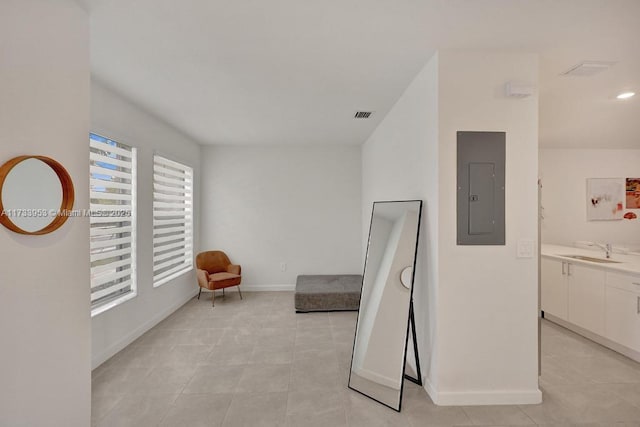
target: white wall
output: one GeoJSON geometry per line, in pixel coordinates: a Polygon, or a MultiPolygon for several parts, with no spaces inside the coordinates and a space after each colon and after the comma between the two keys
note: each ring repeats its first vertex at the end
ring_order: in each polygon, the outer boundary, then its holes
{"type": "Polygon", "coordinates": [[[363,257],[366,250],[368,231],[373,201],[423,199],[423,209],[414,286],[414,295],[418,346],[423,376],[435,384],[436,380],[433,376],[437,346],[436,337],[437,290],[436,283],[438,266],[437,239],[438,234],[437,221],[438,146],[437,141],[438,107],[437,103],[438,63],[436,53],[408,87],[385,118],[362,147],[362,189],[363,257]]]}
{"type": "MultiPolygon", "coordinates": [[[[541,149],[539,153],[540,165],[540,176],[542,180],[542,204],[545,218],[542,222],[542,242],[571,245],[578,240],[606,242],[636,248],[640,247],[640,220],[600,221],[586,221],[586,178],[623,178],[640,176],[640,150],[576,149],[541,149]]],[[[636,214],[640,217],[640,210],[633,210],[636,214]]]]}
{"type": "MultiPolygon", "coordinates": [[[[92,317],[92,364],[94,368],[116,353],[156,324],[198,292],[197,282],[193,270],[178,277],[157,288],[152,287],[152,187],[153,153],[157,152],[194,168],[194,212],[198,212],[200,200],[200,145],[158,119],[145,112],[111,90],[94,80],[91,85],[91,131],[138,148],[138,180],[137,267],[137,296],[105,312],[92,317]]],[[[199,219],[196,213],[194,220],[194,254],[199,251],[199,219]]]]}
{"type": "Polygon", "coordinates": [[[538,55],[483,51],[473,52],[441,51],[439,55],[439,142],[440,146],[439,203],[439,266],[438,321],[439,357],[437,401],[443,404],[483,404],[534,403],[542,399],[538,389],[537,312],[538,303],[537,258],[516,259],[517,239],[537,240],[538,114],[537,95],[527,99],[510,99],[503,96],[504,84],[511,80],[536,85],[538,81],[538,55]],[[456,131],[502,131],[506,133],[506,244],[502,246],[456,246],[456,131]]]}
{"type": "MultiPolygon", "coordinates": [[[[89,234],[87,218],[70,218],[61,228],[48,235],[38,236],[18,235],[0,226],[0,425],[16,427],[47,426],[83,427],[90,425],[90,328],[89,305],[89,234]]],[[[0,164],[16,156],[25,154],[50,156],[60,162],[70,173],[75,187],[75,209],[88,208],[88,152],[87,135],[89,128],[89,20],[87,14],[74,1],[3,0],[0,10],[0,164]]]]}
{"type": "Polygon", "coordinates": [[[419,349],[427,390],[435,403],[444,405],[534,403],[542,398],[537,386],[537,260],[516,258],[517,239],[535,239],[537,234],[537,97],[525,100],[507,99],[503,94],[504,83],[511,80],[537,84],[537,56],[528,54],[490,52],[440,51],[426,65],[363,147],[363,218],[369,217],[372,200],[414,198],[424,199],[425,204],[414,295],[419,349]],[[456,134],[458,130],[507,131],[506,212],[506,246],[456,246],[456,134]]]}
{"type": "Polygon", "coordinates": [[[360,213],[360,147],[346,146],[238,146],[209,146],[202,149],[202,186],[207,190],[203,195],[201,214],[202,222],[202,250],[220,249],[226,252],[233,262],[241,264],[243,268],[243,289],[281,290],[293,288],[297,274],[362,274],[360,247],[361,230],[360,213]],[[281,263],[287,263],[286,271],[281,271],[281,263]]]}

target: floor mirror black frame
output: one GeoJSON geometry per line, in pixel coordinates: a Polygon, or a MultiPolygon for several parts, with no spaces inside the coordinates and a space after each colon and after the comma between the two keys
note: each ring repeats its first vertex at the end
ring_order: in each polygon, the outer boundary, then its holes
{"type": "Polygon", "coordinates": [[[387,407],[399,412],[401,411],[404,383],[405,379],[422,386],[422,377],[417,342],[413,297],[413,292],[421,224],[422,210],[423,205],[422,200],[400,200],[398,201],[377,201],[373,203],[365,260],[363,275],[363,282],[361,292],[361,303],[358,313],[356,324],[349,375],[348,388],[357,392],[387,407]],[[376,206],[380,206],[391,203],[417,203],[418,211],[417,224],[415,234],[415,246],[413,253],[411,279],[411,285],[409,289],[409,299],[407,307],[407,322],[405,332],[404,346],[402,360],[402,375],[400,379],[400,387],[397,407],[391,405],[380,400],[364,391],[352,386],[352,375],[354,368],[354,359],[361,317],[362,303],[362,295],[366,291],[367,265],[369,259],[372,234],[372,227],[374,224],[374,216],[376,212],[376,206]],[[409,342],[409,334],[411,334],[411,340],[413,347],[413,354],[415,361],[416,376],[415,378],[407,374],[406,370],[407,366],[407,358],[409,342]]]}

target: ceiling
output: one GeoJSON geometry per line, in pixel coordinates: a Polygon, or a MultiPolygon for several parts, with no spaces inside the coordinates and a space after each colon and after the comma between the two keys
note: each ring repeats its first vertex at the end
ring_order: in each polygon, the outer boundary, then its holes
{"type": "Polygon", "coordinates": [[[626,101],[617,101],[614,96],[625,88],[640,91],[640,49],[633,43],[640,39],[640,1],[634,0],[181,0],[86,0],[90,11],[92,71],[95,78],[203,144],[360,144],[364,142],[435,50],[442,48],[496,48],[540,53],[540,145],[546,147],[640,148],[640,95],[626,101]],[[617,61],[610,69],[593,77],[566,77],[559,74],[584,60],[617,61]],[[354,113],[361,110],[374,111],[370,119],[353,119],[354,113]]]}

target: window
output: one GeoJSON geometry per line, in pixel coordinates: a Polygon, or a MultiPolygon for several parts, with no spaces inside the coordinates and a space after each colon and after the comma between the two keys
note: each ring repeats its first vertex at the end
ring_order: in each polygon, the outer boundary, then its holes
{"type": "Polygon", "coordinates": [[[136,149],[95,134],[90,134],[90,221],[91,301],[92,317],[136,296],[136,149]]]}
{"type": "Polygon", "coordinates": [[[193,171],[190,167],[158,155],[154,155],[154,185],[153,212],[153,280],[154,286],[159,286],[193,268],[193,171]]]}

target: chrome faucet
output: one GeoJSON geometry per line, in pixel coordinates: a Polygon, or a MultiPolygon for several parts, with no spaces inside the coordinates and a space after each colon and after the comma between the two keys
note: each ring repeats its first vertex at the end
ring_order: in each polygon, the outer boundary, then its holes
{"type": "Polygon", "coordinates": [[[595,245],[599,247],[604,250],[605,250],[605,254],[607,259],[611,258],[612,248],[612,244],[610,243],[603,244],[595,243],[595,245]]]}

